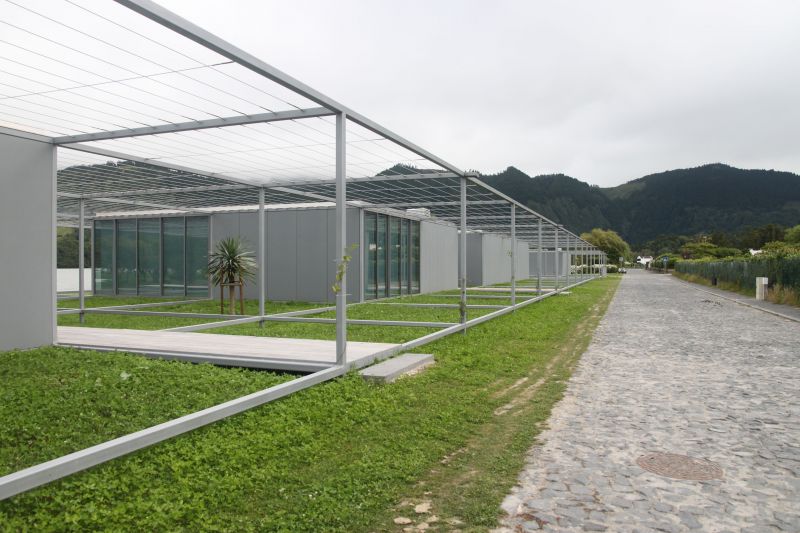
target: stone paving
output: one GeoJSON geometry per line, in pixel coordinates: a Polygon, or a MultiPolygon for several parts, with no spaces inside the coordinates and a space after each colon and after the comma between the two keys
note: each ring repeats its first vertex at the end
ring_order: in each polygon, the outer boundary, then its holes
{"type": "Polygon", "coordinates": [[[680,531],[742,532],[800,531],[800,324],[703,293],[668,276],[636,271],[627,274],[570,382],[565,396],[555,409],[538,445],[529,452],[528,462],[517,485],[501,505],[507,515],[498,531],[611,531],[615,532],[680,531]],[[723,478],[709,481],[677,480],[647,472],[637,465],[636,459],[650,452],[666,452],[714,461],[724,470],[723,478]]]}

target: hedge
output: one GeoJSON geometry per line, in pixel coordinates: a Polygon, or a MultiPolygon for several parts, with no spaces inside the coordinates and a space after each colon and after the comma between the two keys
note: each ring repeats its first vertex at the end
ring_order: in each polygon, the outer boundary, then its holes
{"type": "Polygon", "coordinates": [[[696,275],[710,280],[714,278],[718,280],[734,284],[743,289],[755,289],[755,277],[768,277],[770,286],[777,284],[800,292],[800,256],[778,257],[768,257],[760,258],[756,257],[743,260],[706,260],[680,261],[676,263],[675,270],[680,273],[696,275]]]}

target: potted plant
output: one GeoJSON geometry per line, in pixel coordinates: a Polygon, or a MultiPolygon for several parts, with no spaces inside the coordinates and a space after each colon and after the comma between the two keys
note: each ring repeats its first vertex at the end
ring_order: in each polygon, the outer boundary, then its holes
{"type": "Polygon", "coordinates": [[[244,316],[244,307],[243,288],[245,281],[253,279],[257,266],[251,251],[247,249],[241,238],[237,237],[230,237],[221,240],[217,243],[214,251],[210,254],[208,264],[208,272],[214,285],[220,287],[220,314],[224,314],[224,288],[228,286],[229,292],[230,314],[236,314],[234,305],[236,288],[239,287],[240,311],[244,316]]]}

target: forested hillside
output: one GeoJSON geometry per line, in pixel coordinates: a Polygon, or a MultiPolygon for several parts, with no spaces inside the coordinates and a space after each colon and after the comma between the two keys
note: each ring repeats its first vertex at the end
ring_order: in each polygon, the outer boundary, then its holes
{"type": "Polygon", "coordinates": [[[613,228],[635,246],[661,235],[692,235],[697,233],[734,232],[771,223],[789,227],[800,223],[800,175],[770,170],[744,170],[721,164],[711,164],[695,168],[674,170],[646,176],[612,188],[599,188],[565,175],[545,175],[532,178],[512,166],[501,173],[481,177],[485,182],[510,195],[546,216],[580,232],[588,231],[595,227],[613,228]]]}

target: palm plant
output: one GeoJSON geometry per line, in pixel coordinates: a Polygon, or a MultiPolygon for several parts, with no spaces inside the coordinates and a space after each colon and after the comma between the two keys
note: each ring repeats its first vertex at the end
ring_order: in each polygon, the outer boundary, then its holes
{"type": "Polygon", "coordinates": [[[223,302],[224,286],[229,288],[230,314],[235,314],[234,304],[235,298],[235,287],[240,286],[240,297],[243,301],[243,287],[245,280],[253,280],[257,267],[252,252],[246,249],[244,242],[238,237],[232,237],[219,240],[214,251],[210,254],[208,264],[208,272],[214,285],[220,287],[220,294],[221,314],[223,310],[223,302]]]}

